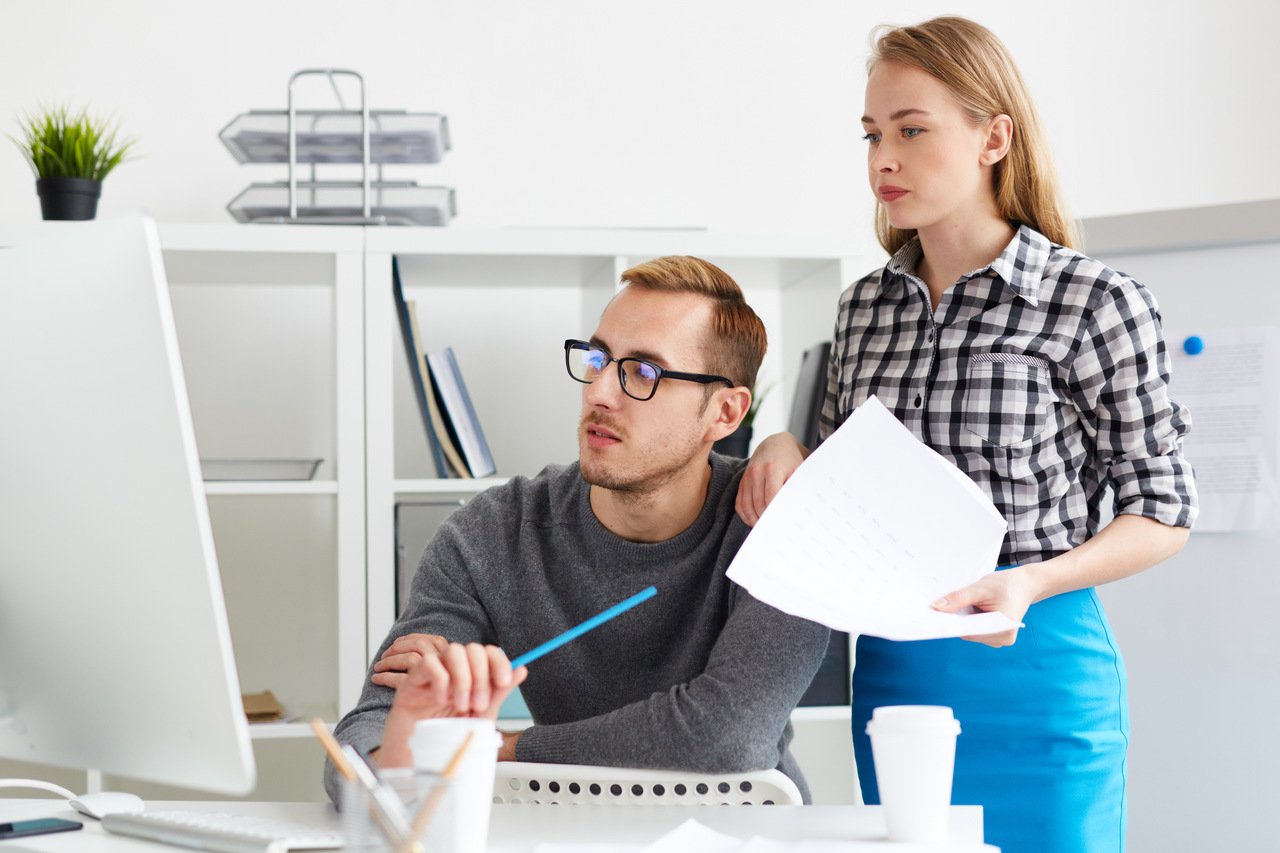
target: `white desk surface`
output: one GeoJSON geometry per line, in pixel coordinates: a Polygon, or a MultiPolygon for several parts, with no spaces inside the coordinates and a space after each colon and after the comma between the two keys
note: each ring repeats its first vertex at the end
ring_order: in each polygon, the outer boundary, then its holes
{"type": "MultiPolygon", "coordinates": [[[[882,840],[886,837],[880,807],[858,806],[742,806],[738,807],[664,806],[643,807],[599,806],[498,805],[492,809],[488,849],[493,853],[526,853],[543,842],[643,842],[655,840],[691,817],[714,830],[745,839],[757,835],[773,839],[882,840]]],[[[73,818],[85,823],[84,830],[19,838],[0,842],[0,853],[66,853],[153,853],[164,848],[156,843],[105,833],[95,821],[72,811],[63,801],[52,799],[0,799],[0,822],[43,817],[73,818]]],[[[147,806],[154,810],[200,810],[278,818],[319,826],[338,826],[341,818],[328,803],[196,802],[152,801],[147,806]]],[[[982,841],[982,809],[976,806],[953,806],[949,832],[954,845],[970,850],[982,841]]],[[[941,853],[953,847],[949,845],[933,848],[941,853]]],[[[895,848],[885,841],[886,852],[895,848]]]]}

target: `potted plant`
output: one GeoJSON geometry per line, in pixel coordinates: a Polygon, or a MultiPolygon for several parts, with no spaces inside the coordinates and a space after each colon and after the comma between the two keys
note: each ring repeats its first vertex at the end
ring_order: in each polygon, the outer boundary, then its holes
{"type": "Polygon", "coordinates": [[[715,442],[713,446],[713,450],[723,455],[745,458],[748,454],[752,435],[752,425],[760,406],[773,386],[773,382],[761,389],[758,384],[753,391],[752,400],[747,413],[735,431],[729,435],[715,442]]]}
{"type": "Polygon", "coordinates": [[[74,114],[64,107],[45,110],[21,119],[21,138],[10,137],[19,146],[37,178],[36,184],[44,220],[86,220],[94,218],[103,179],[122,161],[133,144],[132,140],[117,142],[117,130],[109,123],[93,119],[84,111],[74,114]]]}

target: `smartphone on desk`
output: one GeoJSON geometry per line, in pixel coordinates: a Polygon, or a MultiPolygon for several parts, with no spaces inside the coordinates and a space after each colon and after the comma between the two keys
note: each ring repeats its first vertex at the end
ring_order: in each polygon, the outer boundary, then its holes
{"type": "Polygon", "coordinates": [[[43,818],[0,823],[0,840],[35,835],[78,830],[82,829],[83,824],[77,821],[54,818],[43,818]]]}

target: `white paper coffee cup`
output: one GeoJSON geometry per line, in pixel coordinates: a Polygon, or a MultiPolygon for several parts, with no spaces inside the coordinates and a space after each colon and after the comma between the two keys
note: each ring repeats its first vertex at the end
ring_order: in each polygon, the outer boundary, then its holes
{"type": "Polygon", "coordinates": [[[875,709],[866,729],[870,737],[877,784],[890,841],[943,843],[947,837],[956,740],[961,727],[948,706],[886,706],[875,709]]]}
{"type": "Polygon", "coordinates": [[[502,739],[492,720],[472,718],[442,718],[418,721],[409,742],[415,768],[442,773],[469,732],[474,735],[454,775],[449,806],[452,810],[452,822],[455,853],[485,853],[496,768],[497,755],[502,739]]]}

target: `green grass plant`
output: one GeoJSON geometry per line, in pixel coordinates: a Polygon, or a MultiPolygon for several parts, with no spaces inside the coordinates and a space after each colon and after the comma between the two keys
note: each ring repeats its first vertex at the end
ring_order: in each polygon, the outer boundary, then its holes
{"type": "Polygon", "coordinates": [[[92,119],[85,110],[74,114],[64,107],[39,111],[20,120],[21,138],[10,137],[18,146],[38,178],[75,177],[101,181],[122,162],[134,144],[133,140],[117,141],[118,130],[109,123],[92,119]]]}

